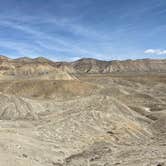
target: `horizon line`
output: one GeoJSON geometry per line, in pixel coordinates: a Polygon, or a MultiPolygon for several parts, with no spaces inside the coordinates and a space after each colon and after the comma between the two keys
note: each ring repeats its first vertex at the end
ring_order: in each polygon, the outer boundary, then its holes
{"type": "Polygon", "coordinates": [[[95,60],[107,62],[116,61],[132,61],[147,60],[166,60],[166,58],[147,58],[149,57],[145,58],[147,57],[143,58],[138,58],[134,59],[134,58],[119,59],[115,59],[107,60],[99,58],[87,57],[81,57],[77,59],[73,60],[54,60],[51,58],[50,58],[43,56],[29,57],[31,56],[19,56],[15,58],[13,58],[8,55],[0,55],[0,57],[2,57],[6,58],[10,60],[18,60],[22,58],[22,59],[25,58],[32,60],[39,59],[37,58],[41,58],[54,62],[73,62],[81,60],[95,60]]]}

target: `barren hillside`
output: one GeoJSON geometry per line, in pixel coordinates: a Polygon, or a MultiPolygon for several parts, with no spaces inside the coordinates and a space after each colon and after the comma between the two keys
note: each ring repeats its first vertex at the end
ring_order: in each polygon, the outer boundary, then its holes
{"type": "Polygon", "coordinates": [[[81,59],[70,64],[78,73],[102,73],[121,72],[160,72],[165,72],[166,70],[166,60],[157,60],[148,59],[136,60],[114,61],[104,61],[93,59],[88,59],[84,58],[86,59],[81,59]]]}
{"type": "Polygon", "coordinates": [[[107,166],[164,166],[166,163],[166,124],[165,120],[166,116],[166,83],[165,60],[156,60],[118,61],[108,62],[91,59],[85,59],[70,63],[64,62],[54,62],[41,58],[34,59],[24,58],[14,60],[1,56],[0,63],[1,80],[0,86],[0,165],[5,166],[107,166]]]}
{"type": "Polygon", "coordinates": [[[87,58],[81,59],[77,61],[71,62],[55,62],[42,57],[40,57],[33,59],[26,57],[24,57],[16,59],[10,59],[4,56],[0,56],[0,63],[1,73],[3,73],[9,75],[19,75],[19,77],[23,75],[24,76],[33,75],[37,76],[38,75],[43,75],[53,71],[57,73],[69,73],[102,73],[123,72],[166,72],[166,59],[161,60],[157,59],[149,59],[131,60],[117,61],[119,60],[113,61],[103,61],[95,59],[87,58]]]}
{"type": "Polygon", "coordinates": [[[21,58],[15,59],[4,58],[4,56],[1,56],[0,61],[0,78],[1,80],[10,79],[39,79],[44,80],[42,79],[53,80],[71,80],[75,79],[74,76],[73,76],[66,71],[64,71],[56,67],[55,68],[54,62],[48,60],[40,57],[38,58],[33,59],[25,57],[21,58]]]}

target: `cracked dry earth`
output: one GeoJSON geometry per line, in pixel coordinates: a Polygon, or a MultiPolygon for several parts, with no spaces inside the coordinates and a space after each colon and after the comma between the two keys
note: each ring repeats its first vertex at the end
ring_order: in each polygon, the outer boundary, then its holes
{"type": "Polygon", "coordinates": [[[24,81],[1,81],[0,84],[0,145],[0,166],[166,166],[166,74],[155,74],[136,75],[130,74],[115,74],[103,75],[97,74],[81,75],[77,76],[78,80],[72,81],[53,81],[45,80],[36,81],[32,80],[24,81]]]}

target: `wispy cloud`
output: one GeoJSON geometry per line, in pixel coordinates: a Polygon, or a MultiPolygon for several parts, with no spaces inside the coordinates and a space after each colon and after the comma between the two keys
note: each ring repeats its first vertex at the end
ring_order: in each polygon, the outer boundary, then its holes
{"type": "Polygon", "coordinates": [[[166,55],[166,50],[156,49],[148,49],[144,51],[145,54],[149,54],[162,55],[166,55]]]}
{"type": "Polygon", "coordinates": [[[0,43],[1,53],[9,53],[20,56],[49,56],[53,59],[70,60],[85,57],[89,57],[103,59],[115,59],[151,57],[154,55],[161,55],[157,57],[161,57],[165,55],[165,50],[155,49],[151,49],[145,50],[145,54],[140,55],[145,48],[153,47],[160,48],[164,48],[165,39],[163,35],[165,32],[165,1],[161,0],[154,0],[148,1],[140,0],[140,2],[131,2],[131,0],[126,0],[126,4],[121,4],[117,1],[99,0],[94,1],[88,0],[80,1],[82,0],[72,0],[72,2],[65,1],[49,1],[46,5],[44,1],[39,3],[32,0],[20,3],[16,1],[13,4],[8,2],[0,5],[0,43]],[[160,16],[156,13],[161,12],[160,16]]]}
{"type": "Polygon", "coordinates": [[[32,43],[28,43],[24,40],[23,43],[17,41],[17,42],[10,39],[10,41],[5,41],[1,39],[0,42],[1,46],[17,50],[19,54],[23,54],[23,56],[26,54],[32,54],[32,52],[37,55],[46,49],[47,49],[47,51],[51,50],[52,52],[55,51],[55,55],[57,51],[60,52],[76,55],[88,57],[89,56],[98,58],[106,56],[104,53],[100,52],[96,52],[91,49],[87,48],[86,47],[81,45],[81,40],[80,42],[76,42],[70,38],[63,37],[58,34],[54,33],[52,34],[45,32],[41,30],[37,30],[33,25],[37,22],[37,24],[44,24],[49,23],[57,29],[56,25],[57,26],[63,27],[65,31],[73,32],[73,33],[88,37],[96,40],[105,41],[106,38],[102,35],[100,35],[96,32],[87,28],[85,28],[80,25],[75,25],[71,23],[70,24],[68,19],[62,20],[58,20],[54,18],[44,19],[41,21],[43,19],[36,17],[25,17],[24,20],[22,15],[21,19],[9,17],[8,19],[1,17],[0,18],[0,25],[4,27],[11,28],[24,33],[30,37],[32,38],[32,43]],[[24,23],[23,24],[23,20],[28,22],[24,23]]]}
{"type": "Polygon", "coordinates": [[[41,51],[40,48],[35,47],[30,44],[20,42],[16,41],[0,40],[0,48],[7,48],[9,50],[13,50],[17,52],[18,54],[18,56],[26,56],[35,57],[36,55],[40,55],[41,51]]]}

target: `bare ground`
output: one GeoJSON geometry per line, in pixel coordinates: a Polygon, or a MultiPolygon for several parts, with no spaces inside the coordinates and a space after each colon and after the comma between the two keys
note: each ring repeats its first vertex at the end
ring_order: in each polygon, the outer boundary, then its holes
{"type": "Polygon", "coordinates": [[[166,80],[166,74],[162,73],[114,73],[112,74],[86,74],[76,75],[78,80],[58,81],[52,80],[34,80],[0,81],[0,87],[0,165],[3,166],[117,166],[162,166],[166,165],[166,80]]]}

